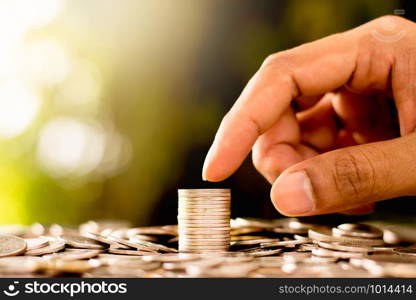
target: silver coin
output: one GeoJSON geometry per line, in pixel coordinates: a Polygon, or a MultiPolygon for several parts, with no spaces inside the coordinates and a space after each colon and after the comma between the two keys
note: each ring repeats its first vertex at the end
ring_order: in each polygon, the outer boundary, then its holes
{"type": "Polygon", "coordinates": [[[277,247],[292,247],[298,245],[303,244],[306,242],[299,240],[288,240],[284,241],[279,241],[271,242],[261,243],[260,247],[262,248],[277,247]]]}
{"type": "Polygon", "coordinates": [[[224,238],[230,239],[230,235],[228,234],[187,234],[181,233],[180,236],[181,238],[190,239],[226,239],[224,238]]]}
{"type": "Polygon", "coordinates": [[[279,241],[279,239],[273,238],[263,238],[261,239],[244,240],[238,241],[233,241],[231,242],[231,246],[235,246],[250,245],[259,245],[262,243],[266,243],[275,242],[279,241]]]}
{"type": "Polygon", "coordinates": [[[21,238],[15,236],[9,235],[0,235],[0,257],[13,256],[18,255],[22,253],[26,250],[27,245],[25,240],[21,238]]]}
{"type": "Polygon", "coordinates": [[[179,249],[180,251],[195,250],[224,250],[228,249],[228,246],[226,245],[187,245],[179,245],[179,249]]]}
{"type": "Polygon", "coordinates": [[[205,231],[214,230],[230,230],[230,228],[223,224],[181,224],[179,230],[182,231],[202,230],[207,230],[205,231]]]}
{"type": "Polygon", "coordinates": [[[307,243],[305,244],[303,244],[299,245],[299,246],[298,250],[305,251],[313,251],[311,250],[317,248],[317,245],[313,244],[307,243]]]}
{"type": "Polygon", "coordinates": [[[317,244],[319,247],[333,250],[342,251],[353,252],[368,253],[373,251],[373,247],[362,245],[364,246],[353,245],[343,244],[335,242],[330,243],[326,242],[317,241],[317,244]]]}
{"type": "Polygon", "coordinates": [[[190,219],[178,218],[178,225],[185,224],[211,224],[224,225],[228,225],[229,227],[229,220],[224,220],[224,218],[214,219],[200,219],[198,218],[194,219],[190,219]]]}
{"type": "Polygon", "coordinates": [[[179,237],[184,240],[187,239],[195,239],[202,240],[206,239],[207,240],[211,240],[216,239],[214,240],[223,239],[221,240],[226,239],[231,241],[231,237],[229,234],[215,235],[206,235],[184,234],[180,234],[179,237]]]}
{"type": "Polygon", "coordinates": [[[353,252],[339,251],[331,250],[323,248],[314,248],[316,249],[312,249],[312,254],[316,256],[323,257],[334,257],[342,259],[355,258],[359,257],[363,257],[366,255],[365,254],[358,252],[353,252]]]}
{"type": "Polygon", "coordinates": [[[312,240],[309,238],[298,234],[294,234],[294,239],[299,240],[305,241],[307,243],[311,242],[312,240]]]}
{"type": "Polygon", "coordinates": [[[139,234],[158,235],[176,235],[176,230],[171,227],[161,226],[149,226],[151,227],[146,227],[132,228],[127,230],[126,235],[129,237],[139,234]]]}
{"type": "Polygon", "coordinates": [[[49,243],[48,239],[40,237],[38,238],[27,238],[25,239],[27,246],[26,250],[30,250],[46,247],[49,243]]]}
{"type": "Polygon", "coordinates": [[[156,251],[161,251],[166,252],[173,253],[177,252],[177,250],[173,248],[168,247],[163,245],[151,242],[138,239],[134,238],[130,238],[130,241],[135,243],[152,249],[156,251]]]}
{"type": "Polygon", "coordinates": [[[202,213],[184,213],[179,212],[177,216],[178,218],[180,217],[184,218],[188,217],[199,218],[210,218],[214,217],[215,218],[220,218],[227,219],[229,222],[230,218],[230,212],[224,213],[215,213],[217,212],[212,213],[208,212],[202,213]]]}
{"type": "Polygon", "coordinates": [[[282,254],[283,260],[285,262],[293,262],[298,263],[306,261],[311,258],[311,253],[309,252],[286,252],[282,254]]]}
{"type": "Polygon", "coordinates": [[[184,221],[187,222],[194,222],[192,221],[199,222],[207,222],[211,223],[216,222],[225,223],[229,224],[229,218],[227,217],[224,218],[223,216],[196,216],[198,217],[192,216],[178,216],[177,221],[178,219],[178,222],[184,221]]]}
{"type": "Polygon", "coordinates": [[[220,231],[200,230],[194,231],[190,230],[186,230],[188,231],[181,231],[178,236],[179,237],[198,237],[204,238],[202,237],[211,238],[216,238],[231,237],[229,233],[229,231],[220,231]]]}
{"type": "Polygon", "coordinates": [[[115,249],[110,247],[108,250],[109,253],[118,254],[130,255],[141,256],[152,255],[152,252],[147,251],[133,250],[119,249],[115,249]]]}
{"type": "Polygon", "coordinates": [[[336,235],[345,235],[354,237],[373,238],[382,238],[383,234],[382,230],[370,225],[358,223],[347,223],[339,225],[335,228],[333,228],[333,234],[336,235]]]}
{"type": "Polygon", "coordinates": [[[178,189],[178,194],[190,194],[194,193],[198,194],[203,193],[221,193],[219,194],[225,193],[230,194],[232,190],[228,189],[178,189]]]}
{"type": "Polygon", "coordinates": [[[208,240],[196,239],[194,240],[184,239],[179,241],[179,245],[187,245],[191,246],[196,245],[196,246],[213,245],[219,245],[217,246],[224,245],[230,245],[230,241],[228,240],[208,240]]]}
{"type": "Polygon", "coordinates": [[[48,246],[40,248],[29,250],[24,253],[25,255],[32,256],[38,256],[53,253],[57,252],[65,248],[65,242],[61,241],[49,241],[49,242],[48,246]]]}
{"type": "Polygon", "coordinates": [[[40,257],[18,256],[13,256],[11,257],[2,257],[0,260],[0,273],[19,273],[17,274],[37,272],[41,270],[45,263],[45,259],[40,257]]]}
{"type": "Polygon", "coordinates": [[[98,256],[101,252],[100,250],[88,249],[78,249],[75,251],[68,251],[50,254],[44,255],[43,257],[47,259],[51,259],[68,260],[77,260],[88,259],[93,258],[98,256]]]}
{"type": "Polygon", "coordinates": [[[112,246],[114,246],[120,249],[130,249],[130,247],[116,242],[105,237],[99,234],[94,233],[90,232],[86,232],[84,235],[87,237],[97,241],[98,242],[112,246]]]}
{"type": "Polygon", "coordinates": [[[93,239],[79,235],[71,234],[64,234],[59,237],[68,245],[76,248],[95,249],[103,249],[106,247],[101,243],[100,243],[93,239]]]}
{"type": "Polygon", "coordinates": [[[196,224],[205,224],[208,226],[212,225],[210,224],[217,225],[223,225],[230,226],[229,220],[219,219],[218,220],[212,219],[178,219],[178,227],[184,224],[191,224],[189,225],[196,224]]]}
{"type": "Polygon", "coordinates": [[[279,248],[275,248],[277,249],[257,249],[252,251],[246,252],[250,255],[252,255],[258,257],[264,256],[277,255],[283,252],[283,249],[279,248]]]}
{"type": "Polygon", "coordinates": [[[48,271],[53,272],[56,274],[65,273],[81,274],[92,270],[100,266],[100,264],[98,260],[94,260],[90,259],[91,260],[73,260],[75,261],[68,260],[70,261],[64,260],[52,260],[48,261],[47,267],[48,271]]]}
{"type": "Polygon", "coordinates": [[[184,233],[187,234],[229,234],[230,232],[230,228],[228,227],[217,227],[219,228],[214,227],[200,228],[196,228],[184,226],[183,227],[178,229],[178,234],[184,233]]]}
{"type": "Polygon", "coordinates": [[[396,253],[402,255],[416,257],[416,248],[408,247],[398,247],[400,248],[395,248],[394,251],[396,253]]]}
{"type": "Polygon", "coordinates": [[[210,210],[213,212],[217,211],[218,210],[225,210],[230,211],[230,205],[223,205],[205,204],[182,204],[178,206],[178,211],[180,211],[192,209],[199,209],[210,210]]]}
{"type": "Polygon", "coordinates": [[[230,202],[232,198],[228,197],[208,196],[202,197],[198,196],[196,197],[180,197],[178,201],[181,202],[211,202],[209,201],[216,202],[221,202],[223,201],[230,202]]]}
{"type": "Polygon", "coordinates": [[[180,262],[191,261],[200,259],[200,256],[195,254],[181,253],[168,253],[164,254],[159,254],[144,256],[142,259],[145,261],[154,262],[152,261],[161,262],[180,262]]]}
{"type": "Polygon", "coordinates": [[[379,246],[384,245],[384,240],[380,239],[355,238],[351,237],[343,236],[333,236],[331,230],[326,228],[321,228],[319,229],[309,229],[308,234],[309,238],[319,241],[328,242],[338,242],[348,244],[356,245],[379,246]]]}
{"type": "MultiPolygon", "coordinates": [[[[109,235],[108,238],[109,239],[117,243],[127,246],[131,248],[134,248],[141,251],[156,252],[158,251],[153,249],[153,248],[146,246],[142,244],[139,244],[133,241],[116,237],[116,236],[109,235]]],[[[115,249],[116,247],[115,248],[112,244],[111,248],[115,249]]],[[[131,249],[124,249],[127,250],[133,250],[131,249]]]]}
{"type": "Polygon", "coordinates": [[[193,202],[183,201],[178,203],[178,208],[181,209],[203,208],[222,209],[229,209],[230,207],[230,202],[218,202],[214,201],[208,202],[210,201],[200,202],[193,202]]]}
{"type": "Polygon", "coordinates": [[[229,209],[219,210],[215,210],[203,209],[201,210],[197,209],[179,210],[178,208],[178,215],[188,215],[188,214],[192,216],[194,215],[197,216],[203,215],[204,216],[212,216],[210,215],[217,216],[228,216],[231,214],[229,209]]]}
{"type": "Polygon", "coordinates": [[[231,214],[228,210],[228,212],[211,212],[207,211],[201,212],[183,212],[179,211],[178,213],[178,217],[181,216],[200,217],[204,217],[204,216],[208,217],[212,216],[216,217],[220,217],[229,218],[231,214]]]}

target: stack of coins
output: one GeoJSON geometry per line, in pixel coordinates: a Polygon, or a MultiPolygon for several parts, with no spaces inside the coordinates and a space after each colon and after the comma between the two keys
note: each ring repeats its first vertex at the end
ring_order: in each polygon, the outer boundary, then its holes
{"type": "Polygon", "coordinates": [[[220,252],[228,250],[230,243],[230,207],[231,195],[229,189],[178,189],[178,195],[179,199],[178,204],[178,223],[179,245],[179,251],[186,252],[220,252]]]}

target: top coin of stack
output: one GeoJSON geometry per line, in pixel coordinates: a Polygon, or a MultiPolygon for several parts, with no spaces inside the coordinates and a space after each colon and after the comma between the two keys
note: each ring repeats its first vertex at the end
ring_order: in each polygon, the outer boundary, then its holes
{"type": "Polygon", "coordinates": [[[186,252],[219,252],[228,250],[230,243],[230,205],[231,197],[229,189],[178,189],[178,223],[179,245],[179,251],[186,252]]]}

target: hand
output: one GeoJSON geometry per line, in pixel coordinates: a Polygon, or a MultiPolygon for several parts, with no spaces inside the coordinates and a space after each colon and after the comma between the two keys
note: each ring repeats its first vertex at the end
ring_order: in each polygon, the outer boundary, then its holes
{"type": "Polygon", "coordinates": [[[329,36],[320,40],[269,56],[249,82],[236,102],[223,119],[204,163],[203,178],[210,181],[221,181],[231,175],[239,166],[252,149],[253,163],[272,185],[271,198],[276,208],[283,214],[304,216],[344,211],[351,213],[371,212],[374,202],[403,195],[416,195],[416,134],[411,134],[416,127],[416,25],[405,19],[393,16],[385,16],[346,32],[329,36]],[[401,138],[395,138],[398,134],[395,116],[390,113],[394,106],[397,110],[401,138]]]}

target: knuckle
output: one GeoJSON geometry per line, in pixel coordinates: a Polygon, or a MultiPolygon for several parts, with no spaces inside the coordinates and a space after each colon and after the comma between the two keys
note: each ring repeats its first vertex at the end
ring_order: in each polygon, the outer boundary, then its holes
{"type": "Polygon", "coordinates": [[[373,165],[367,154],[363,151],[355,152],[348,151],[343,155],[335,159],[334,167],[332,176],[337,192],[341,198],[346,199],[358,198],[362,199],[371,195],[374,189],[375,181],[375,170],[373,165]]]}
{"type": "Polygon", "coordinates": [[[403,17],[396,15],[385,15],[375,19],[376,24],[380,25],[389,24],[393,24],[397,26],[402,26],[409,23],[413,23],[412,22],[403,17]]]}
{"type": "Polygon", "coordinates": [[[291,65],[293,65],[294,57],[294,53],[290,50],[286,50],[279,52],[269,55],[264,61],[262,65],[263,68],[269,68],[274,69],[276,68],[283,69],[287,68],[291,65]]]}

